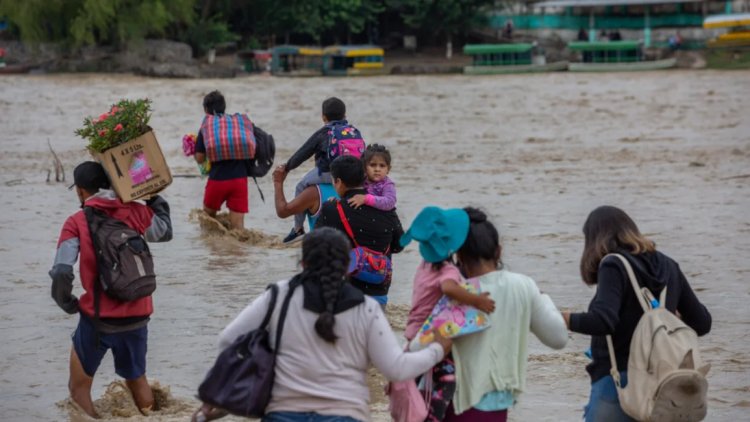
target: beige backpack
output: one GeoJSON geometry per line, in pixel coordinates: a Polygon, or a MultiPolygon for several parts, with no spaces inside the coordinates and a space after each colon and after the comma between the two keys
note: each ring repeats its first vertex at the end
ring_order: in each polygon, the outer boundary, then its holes
{"type": "Polygon", "coordinates": [[[639,286],[632,268],[626,258],[619,254],[609,254],[620,259],[624,265],[633,288],[644,312],[636,327],[631,342],[627,373],[628,380],[626,388],[620,387],[620,377],[615,357],[612,337],[608,335],[607,341],[612,368],[611,373],[616,385],[621,406],[625,413],[639,421],[678,422],[699,421],[705,418],[707,410],[707,382],[706,378],[710,365],[704,363],[700,355],[696,333],[676,316],[665,308],[667,288],[662,289],[658,304],[649,290],[639,286]]]}

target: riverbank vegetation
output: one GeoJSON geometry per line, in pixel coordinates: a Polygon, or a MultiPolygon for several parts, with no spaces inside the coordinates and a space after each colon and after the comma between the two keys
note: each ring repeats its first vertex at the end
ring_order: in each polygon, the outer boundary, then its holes
{"type": "Polygon", "coordinates": [[[420,45],[436,45],[467,34],[471,29],[485,25],[488,13],[499,1],[487,0],[291,0],[280,2],[276,0],[257,0],[250,2],[235,0],[70,0],[60,1],[38,0],[0,0],[0,17],[9,22],[8,36],[30,43],[43,42],[58,42],[74,48],[90,45],[109,45],[121,48],[129,43],[155,37],[188,42],[198,56],[209,49],[231,41],[241,48],[264,48],[281,43],[316,44],[351,43],[374,43],[387,46],[399,46],[404,34],[418,37],[420,45]]]}

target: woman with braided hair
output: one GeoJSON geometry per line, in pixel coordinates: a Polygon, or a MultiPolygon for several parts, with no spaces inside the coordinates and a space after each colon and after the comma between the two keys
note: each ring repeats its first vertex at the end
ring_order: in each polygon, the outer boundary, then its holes
{"type": "MultiPolygon", "coordinates": [[[[403,352],[379,304],[351,285],[346,277],[349,261],[350,243],[344,234],[332,228],[318,228],[305,236],[302,243],[302,271],[290,280],[278,282],[278,298],[284,298],[290,288],[294,289],[284,324],[276,362],[275,377],[271,400],[262,421],[267,422],[292,422],[297,421],[326,422],[370,421],[367,371],[371,362],[388,380],[397,381],[411,379],[425,372],[441,360],[450,348],[450,340],[440,337],[428,347],[418,352],[403,352]]],[[[229,346],[237,337],[259,327],[268,308],[271,296],[270,291],[266,291],[245,308],[221,333],[219,343],[222,350],[229,346]]],[[[275,338],[281,306],[277,304],[268,327],[272,344],[275,338]]]]}

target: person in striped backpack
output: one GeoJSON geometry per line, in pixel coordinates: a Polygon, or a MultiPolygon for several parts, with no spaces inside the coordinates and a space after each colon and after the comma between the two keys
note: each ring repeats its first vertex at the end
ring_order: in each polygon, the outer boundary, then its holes
{"type": "Polygon", "coordinates": [[[225,114],[226,104],[224,96],[218,91],[212,91],[203,98],[203,106],[205,115],[196,139],[194,156],[197,163],[202,165],[207,159],[211,164],[203,199],[204,211],[214,218],[224,203],[229,210],[231,229],[244,229],[244,216],[249,211],[248,188],[248,173],[246,161],[255,158],[256,138],[268,135],[252,123],[247,114],[225,114]]]}

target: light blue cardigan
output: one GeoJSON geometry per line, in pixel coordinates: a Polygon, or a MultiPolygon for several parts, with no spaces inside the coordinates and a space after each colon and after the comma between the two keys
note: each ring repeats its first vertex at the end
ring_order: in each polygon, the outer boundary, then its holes
{"type": "Polygon", "coordinates": [[[567,328],[561,315],[548,295],[541,294],[534,280],[524,275],[503,270],[482,275],[479,279],[482,292],[489,292],[496,305],[494,312],[489,316],[491,327],[482,332],[455,339],[452,350],[456,366],[457,386],[453,402],[456,413],[460,414],[479,403],[485,394],[495,391],[510,391],[516,396],[524,390],[526,377],[528,332],[533,332],[545,345],[557,349],[562,349],[568,341],[567,328]]]}

